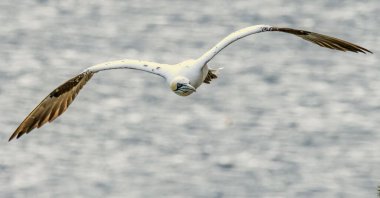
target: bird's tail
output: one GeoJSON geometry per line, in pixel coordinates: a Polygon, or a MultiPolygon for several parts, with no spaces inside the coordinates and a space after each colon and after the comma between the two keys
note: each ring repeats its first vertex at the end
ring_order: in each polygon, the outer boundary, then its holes
{"type": "Polygon", "coordinates": [[[224,69],[222,68],[215,69],[209,68],[207,75],[203,82],[207,84],[211,84],[210,83],[212,80],[217,78],[217,74],[219,70],[224,69]]]}

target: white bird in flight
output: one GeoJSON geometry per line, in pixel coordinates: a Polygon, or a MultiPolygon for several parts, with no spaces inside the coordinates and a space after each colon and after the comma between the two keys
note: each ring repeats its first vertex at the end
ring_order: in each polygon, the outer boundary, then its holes
{"type": "Polygon", "coordinates": [[[147,72],[161,76],[165,79],[169,88],[178,95],[183,96],[187,96],[193,93],[203,83],[209,84],[211,80],[217,78],[216,73],[217,69],[213,69],[208,67],[207,63],[221,51],[230,44],[244,37],[257,33],[277,31],[295,35],[320,46],[336,50],[366,53],[373,53],[362,47],[352,43],[336,38],[317,33],[301,30],[289,28],[284,28],[267,25],[257,25],[241,29],[232,33],[223,39],[199,58],[187,60],[177,64],[172,65],[153,62],[126,59],[122,60],[107,62],[95,65],[88,68],[78,75],[65,82],[50,93],[24,120],[10,137],[9,141],[16,137],[18,138],[34,129],[40,127],[46,123],[51,122],[63,113],[73,101],[81,89],[91,78],[94,74],[104,70],[119,69],[133,69],[147,72]]]}

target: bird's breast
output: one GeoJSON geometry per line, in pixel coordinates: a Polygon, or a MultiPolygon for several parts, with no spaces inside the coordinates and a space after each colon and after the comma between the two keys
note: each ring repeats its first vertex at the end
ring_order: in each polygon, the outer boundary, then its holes
{"type": "Polygon", "coordinates": [[[193,87],[198,88],[203,82],[206,76],[208,71],[207,67],[202,67],[202,69],[201,70],[193,68],[189,68],[185,75],[184,76],[188,78],[190,81],[190,83],[193,87]]]}

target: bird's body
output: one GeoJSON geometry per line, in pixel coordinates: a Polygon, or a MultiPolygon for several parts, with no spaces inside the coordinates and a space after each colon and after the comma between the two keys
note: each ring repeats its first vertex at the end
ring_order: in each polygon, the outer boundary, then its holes
{"type": "Polygon", "coordinates": [[[307,31],[288,28],[282,28],[266,25],[257,25],[242,29],[238,31],[234,32],[223,39],[203,55],[196,59],[191,59],[172,65],[153,62],[127,59],[102,63],[87,68],[83,72],[64,83],[49,94],[25,119],[15,131],[9,139],[18,138],[24,134],[29,132],[35,128],[39,128],[46,123],[52,121],[63,113],[68,107],[82,88],[92,77],[96,73],[106,70],[119,69],[133,69],[148,72],[163,77],[166,81],[169,88],[178,95],[183,96],[187,96],[195,92],[198,87],[205,83],[209,84],[211,80],[217,78],[215,69],[209,68],[207,63],[226,47],[236,41],[247,36],[258,33],[272,31],[282,32],[292,34],[314,43],[322,47],[343,51],[362,52],[360,53],[372,52],[355,44],[339,39],[317,33],[307,31]]]}

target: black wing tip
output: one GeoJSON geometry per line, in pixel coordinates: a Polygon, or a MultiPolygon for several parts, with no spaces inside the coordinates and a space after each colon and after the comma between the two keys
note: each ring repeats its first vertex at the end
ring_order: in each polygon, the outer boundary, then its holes
{"type": "MultiPolygon", "coordinates": [[[[332,48],[328,47],[327,48],[333,49],[341,51],[350,51],[356,53],[360,52],[361,53],[366,54],[368,53],[373,54],[373,52],[365,48],[349,42],[339,39],[325,35],[313,32],[302,30],[290,28],[282,27],[272,27],[271,31],[278,31],[293,34],[301,37],[306,36],[312,34],[330,38],[335,39],[339,41],[341,41],[347,46],[340,46],[342,45],[337,44],[341,47],[346,50],[344,50],[336,48],[332,48]],[[349,44],[348,47],[346,44],[348,43],[349,44]]],[[[325,47],[327,46],[322,46],[325,47]]]]}
{"type": "Polygon", "coordinates": [[[9,142],[14,139],[16,139],[14,138],[18,139],[25,133],[21,132],[16,133],[18,132],[14,132],[8,140],[8,142],[9,142]]]}
{"type": "Polygon", "coordinates": [[[17,140],[19,137],[16,137],[16,134],[12,134],[10,138],[8,139],[8,143],[9,142],[15,138],[15,136],[17,140]]]}
{"type": "MultiPolygon", "coordinates": [[[[356,53],[369,54],[373,54],[373,52],[367,49],[363,48],[359,46],[357,46],[359,47],[354,50],[350,49],[352,50],[346,50],[348,51],[356,53]]],[[[340,51],[342,51],[341,49],[340,51]]]]}
{"type": "Polygon", "coordinates": [[[353,44],[353,46],[356,48],[352,48],[356,51],[350,50],[351,51],[352,51],[356,53],[361,52],[359,53],[367,54],[368,53],[373,54],[373,52],[363,47],[353,44]]]}
{"type": "Polygon", "coordinates": [[[362,50],[364,51],[361,51],[362,53],[367,54],[367,53],[374,54],[373,52],[367,49],[363,48],[362,50]]]}

